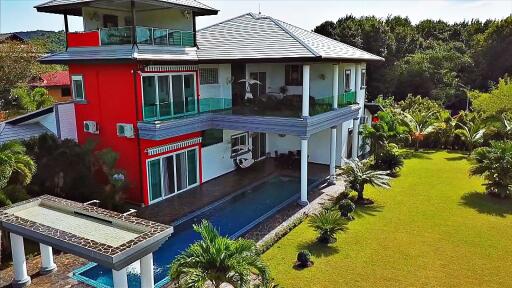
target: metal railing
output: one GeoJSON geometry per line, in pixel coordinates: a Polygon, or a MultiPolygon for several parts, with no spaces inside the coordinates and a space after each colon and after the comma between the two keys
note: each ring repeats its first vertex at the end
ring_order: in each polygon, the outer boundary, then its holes
{"type": "MultiPolygon", "coordinates": [[[[137,26],[135,29],[135,42],[138,44],[143,44],[159,46],[169,46],[192,47],[194,46],[194,31],[184,31],[168,29],[137,26]]],[[[101,46],[132,44],[132,26],[123,27],[99,28],[100,39],[101,46]]]]}

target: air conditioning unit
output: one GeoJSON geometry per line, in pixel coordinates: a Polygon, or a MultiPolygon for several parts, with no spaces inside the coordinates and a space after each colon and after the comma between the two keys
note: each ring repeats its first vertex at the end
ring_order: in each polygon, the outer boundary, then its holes
{"type": "Polygon", "coordinates": [[[120,137],[134,138],[134,128],[132,124],[117,123],[117,135],[120,137]]]}
{"type": "Polygon", "coordinates": [[[94,121],[84,121],[84,131],[90,133],[97,134],[99,133],[97,125],[98,124],[94,121]]]}

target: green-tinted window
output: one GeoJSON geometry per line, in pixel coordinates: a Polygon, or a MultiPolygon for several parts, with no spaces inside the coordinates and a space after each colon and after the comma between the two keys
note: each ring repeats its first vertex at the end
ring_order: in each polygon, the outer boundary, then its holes
{"type": "Polygon", "coordinates": [[[75,100],[85,100],[84,88],[83,81],[83,77],[81,76],[72,76],[72,83],[73,93],[75,100]]]}
{"type": "Polygon", "coordinates": [[[145,76],[142,78],[143,98],[144,105],[143,110],[144,118],[145,120],[157,118],[157,94],[155,76],[145,76]]]}
{"type": "Polygon", "coordinates": [[[203,131],[202,140],[202,145],[203,147],[207,147],[213,145],[224,142],[223,141],[223,130],[221,129],[210,129],[203,131]]]}
{"type": "Polygon", "coordinates": [[[191,186],[196,184],[198,179],[197,174],[197,149],[187,150],[187,159],[188,179],[188,186],[191,186]]]}
{"type": "Polygon", "coordinates": [[[188,113],[197,111],[196,110],[196,103],[195,90],[194,79],[194,75],[190,74],[186,74],[188,75],[184,75],[184,91],[186,111],[188,113]]]}
{"type": "Polygon", "coordinates": [[[158,95],[159,115],[157,115],[161,118],[170,117],[171,115],[170,87],[169,78],[166,74],[166,76],[158,76],[158,95]]]}
{"type": "Polygon", "coordinates": [[[162,197],[161,184],[160,159],[156,159],[148,162],[148,176],[150,201],[153,201],[162,197]]]}

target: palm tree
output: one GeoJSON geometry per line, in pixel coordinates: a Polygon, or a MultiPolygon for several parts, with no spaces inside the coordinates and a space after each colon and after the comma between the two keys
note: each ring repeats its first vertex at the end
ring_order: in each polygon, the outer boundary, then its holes
{"type": "Polygon", "coordinates": [[[390,180],[389,171],[384,171],[372,170],[368,161],[360,161],[356,159],[352,160],[347,160],[348,165],[344,166],[341,171],[341,174],[345,176],[347,180],[348,184],[350,188],[358,193],[357,202],[361,204],[365,204],[364,194],[363,196],[365,185],[368,184],[375,187],[386,188],[390,188],[390,180]]]}
{"type": "Polygon", "coordinates": [[[436,119],[435,115],[438,111],[433,111],[411,114],[402,111],[400,114],[404,117],[402,117],[403,120],[409,128],[411,135],[412,139],[415,140],[415,151],[419,151],[419,145],[426,135],[434,131],[435,131],[436,126],[433,124],[437,121],[433,120],[436,119]]]}
{"type": "Polygon", "coordinates": [[[253,241],[242,239],[231,240],[231,239],[221,236],[211,223],[203,220],[201,224],[194,226],[194,230],[202,236],[202,240],[196,242],[176,258],[171,265],[169,275],[180,287],[195,288],[203,288],[209,281],[215,288],[219,287],[224,283],[228,283],[236,287],[249,287],[252,274],[255,274],[259,276],[262,283],[266,283],[270,280],[268,269],[259,256],[256,245],[253,241]]]}
{"type": "Polygon", "coordinates": [[[7,185],[10,179],[15,175],[17,176],[22,185],[26,185],[31,182],[32,177],[36,170],[36,165],[32,159],[26,153],[25,147],[20,142],[12,141],[0,144],[0,192],[1,190],[0,203],[1,206],[9,205],[12,203],[4,193],[4,189],[7,185]]]}
{"type": "Polygon", "coordinates": [[[499,142],[492,142],[490,147],[484,147],[476,149],[473,153],[472,156],[474,163],[470,171],[470,175],[476,175],[483,176],[486,181],[485,186],[488,193],[498,195],[503,198],[512,195],[512,141],[501,141],[499,142]]]}
{"type": "Polygon", "coordinates": [[[336,234],[337,232],[345,230],[345,225],[347,224],[347,220],[342,217],[338,211],[334,210],[323,210],[320,212],[312,216],[309,221],[309,225],[316,231],[319,233],[318,241],[327,244],[332,243],[336,241],[336,234]]]}
{"type": "Polygon", "coordinates": [[[504,133],[505,131],[505,140],[508,140],[512,135],[512,123],[503,115],[502,117],[504,126],[505,126],[504,133]]]}
{"type": "Polygon", "coordinates": [[[485,132],[485,128],[480,128],[475,124],[471,122],[468,122],[467,125],[461,124],[463,123],[458,122],[457,124],[462,128],[455,130],[455,134],[459,136],[467,145],[469,152],[473,151],[474,147],[481,143],[483,139],[483,136],[485,132]]]}

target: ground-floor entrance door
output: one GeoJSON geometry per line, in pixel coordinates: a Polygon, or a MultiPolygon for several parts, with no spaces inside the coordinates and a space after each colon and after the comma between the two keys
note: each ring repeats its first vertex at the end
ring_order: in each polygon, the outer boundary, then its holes
{"type": "Polygon", "coordinates": [[[198,147],[193,148],[167,155],[154,159],[148,161],[147,169],[148,171],[149,198],[150,202],[153,202],[183,191],[194,186],[198,185],[199,181],[198,172],[199,170],[198,147]]]}
{"type": "Polygon", "coordinates": [[[266,133],[253,133],[251,139],[252,137],[252,155],[254,160],[258,160],[263,158],[266,154],[266,133]]]}

